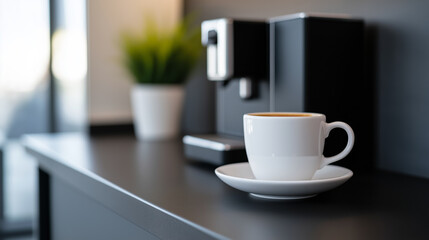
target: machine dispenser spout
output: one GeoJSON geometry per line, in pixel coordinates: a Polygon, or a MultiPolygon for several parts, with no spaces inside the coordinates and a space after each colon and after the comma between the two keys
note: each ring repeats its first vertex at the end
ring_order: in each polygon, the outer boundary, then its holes
{"type": "Polygon", "coordinates": [[[255,95],[252,93],[255,86],[253,82],[262,79],[267,79],[267,33],[267,23],[263,21],[241,21],[223,18],[219,19],[210,20],[202,22],[202,44],[207,47],[207,76],[210,81],[226,81],[238,79],[239,83],[239,96],[243,99],[248,99],[255,95]]]}

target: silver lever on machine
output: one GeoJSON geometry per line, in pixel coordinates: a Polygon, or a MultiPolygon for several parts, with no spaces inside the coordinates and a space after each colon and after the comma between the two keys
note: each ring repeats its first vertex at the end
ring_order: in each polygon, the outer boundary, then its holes
{"type": "Polygon", "coordinates": [[[231,20],[227,19],[216,19],[214,20],[204,21],[202,24],[202,44],[207,47],[207,76],[209,80],[216,81],[221,81],[230,80],[233,75],[233,50],[233,25],[231,20]]]}
{"type": "Polygon", "coordinates": [[[202,44],[207,47],[207,76],[210,81],[227,81],[235,78],[239,78],[239,96],[243,99],[248,99],[252,97],[252,82],[251,78],[240,76],[234,76],[234,42],[233,29],[234,25],[231,19],[217,19],[213,20],[205,21],[202,24],[202,44]]]}

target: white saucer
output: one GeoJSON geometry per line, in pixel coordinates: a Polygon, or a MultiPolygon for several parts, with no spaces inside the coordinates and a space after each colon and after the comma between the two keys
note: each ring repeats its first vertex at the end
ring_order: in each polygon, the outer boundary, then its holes
{"type": "Polygon", "coordinates": [[[329,165],[317,171],[312,180],[288,181],[282,181],[260,180],[255,179],[248,162],[241,163],[238,163],[226,165],[219,167],[215,170],[216,175],[224,182],[228,185],[239,190],[247,192],[256,197],[271,199],[299,199],[312,197],[322,192],[338,187],[352,177],[353,173],[351,170],[337,166],[329,165]]]}

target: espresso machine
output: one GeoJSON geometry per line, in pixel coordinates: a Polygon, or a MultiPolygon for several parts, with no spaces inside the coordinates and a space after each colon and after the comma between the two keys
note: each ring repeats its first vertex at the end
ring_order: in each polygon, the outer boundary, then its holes
{"type": "MultiPolygon", "coordinates": [[[[243,137],[243,114],[253,112],[313,112],[322,113],[327,116],[327,122],[342,121],[349,123],[356,133],[355,147],[349,157],[337,163],[356,169],[367,168],[371,163],[370,157],[372,146],[371,130],[372,118],[364,119],[372,113],[371,85],[364,77],[364,24],[363,20],[341,15],[331,15],[298,13],[273,18],[262,21],[248,21],[224,18],[205,21],[202,24],[202,44],[207,47],[207,79],[216,84],[216,133],[205,135],[188,135],[183,138],[185,153],[188,159],[206,162],[216,165],[247,161],[243,137]]],[[[345,133],[334,130],[326,141],[324,156],[331,156],[341,151],[346,140],[345,133]]]]}

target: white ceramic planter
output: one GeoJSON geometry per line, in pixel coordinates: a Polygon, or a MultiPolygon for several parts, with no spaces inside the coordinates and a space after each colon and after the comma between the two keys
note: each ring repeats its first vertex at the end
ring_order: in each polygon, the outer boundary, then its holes
{"type": "Polygon", "coordinates": [[[168,85],[136,84],[132,89],[131,99],[134,119],[134,125],[136,137],[140,140],[160,140],[174,138],[178,136],[180,132],[180,123],[184,94],[184,87],[181,85],[168,85]]]}

